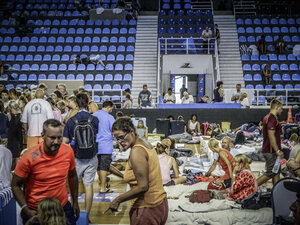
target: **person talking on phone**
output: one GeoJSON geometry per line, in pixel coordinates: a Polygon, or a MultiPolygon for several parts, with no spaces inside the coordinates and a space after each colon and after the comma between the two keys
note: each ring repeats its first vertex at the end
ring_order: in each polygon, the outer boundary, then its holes
{"type": "Polygon", "coordinates": [[[257,191],[257,184],[255,176],[253,174],[250,169],[250,165],[252,161],[252,160],[245,155],[243,154],[239,154],[234,157],[233,162],[234,167],[233,172],[232,184],[230,188],[228,190],[227,188],[228,192],[225,196],[228,200],[230,200],[234,201],[239,199],[242,200],[251,195],[257,191]]]}

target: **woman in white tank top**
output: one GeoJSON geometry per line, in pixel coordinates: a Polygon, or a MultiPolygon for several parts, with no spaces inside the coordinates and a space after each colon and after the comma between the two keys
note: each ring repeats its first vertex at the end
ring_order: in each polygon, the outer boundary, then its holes
{"type": "Polygon", "coordinates": [[[194,136],[198,135],[198,134],[200,131],[200,124],[197,120],[197,116],[196,114],[192,114],[191,117],[192,118],[188,121],[187,128],[187,132],[190,134],[194,136]]]}

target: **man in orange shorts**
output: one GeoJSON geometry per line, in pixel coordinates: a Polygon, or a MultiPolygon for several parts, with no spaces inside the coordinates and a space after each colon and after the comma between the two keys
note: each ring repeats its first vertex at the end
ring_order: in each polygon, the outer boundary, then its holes
{"type": "Polygon", "coordinates": [[[21,157],[15,169],[11,186],[15,198],[21,207],[21,215],[24,225],[32,217],[37,214],[37,208],[39,201],[47,197],[58,199],[63,207],[67,220],[67,225],[76,225],[76,220],[74,214],[78,217],[79,215],[78,196],[78,180],[75,165],[75,159],[73,149],[68,145],[62,143],[63,136],[62,133],[62,124],[58,121],[54,119],[44,121],[42,135],[44,141],[37,145],[28,149],[21,157]],[[68,199],[66,184],[66,180],[67,176],[73,205],[71,205],[68,199]],[[25,185],[25,196],[22,189],[23,185],[25,185]]]}

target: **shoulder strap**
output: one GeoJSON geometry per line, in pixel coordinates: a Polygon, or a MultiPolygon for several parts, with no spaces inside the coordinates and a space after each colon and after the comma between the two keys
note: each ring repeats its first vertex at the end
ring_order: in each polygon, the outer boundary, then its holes
{"type": "Polygon", "coordinates": [[[76,116],[74,116],[70,119],[76,124],[78,123],[78,118],[77,120],[76,116]]]}
{"type": "Polygon", "coordinates": [[[91,114],[88,119],[88,121],[90,124],[93,120],[94,118],[91,114]]]}

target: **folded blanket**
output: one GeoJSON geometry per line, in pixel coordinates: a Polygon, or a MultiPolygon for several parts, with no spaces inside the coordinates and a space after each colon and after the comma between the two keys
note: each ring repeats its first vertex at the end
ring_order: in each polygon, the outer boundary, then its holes
{"type": "Polygon", "coordinates": [[[167,198],[173,199],[177,199],[181,197],[182,196],[189,196],[193,191],[198,190],[207,190],[208,182],[201,182],[196,184],[190,185],[186,185],[180,184],[172,186],[165,186],[164,188],[167,193],[167,198]]]}

